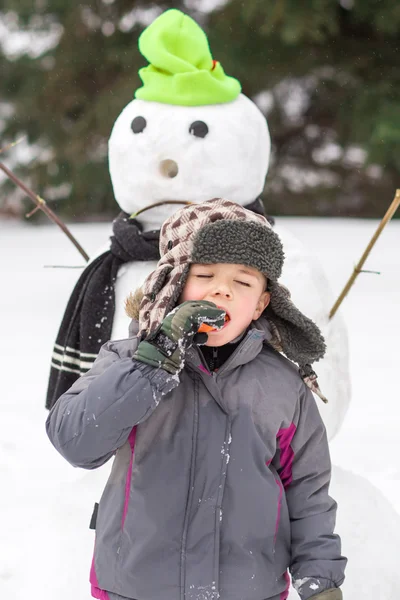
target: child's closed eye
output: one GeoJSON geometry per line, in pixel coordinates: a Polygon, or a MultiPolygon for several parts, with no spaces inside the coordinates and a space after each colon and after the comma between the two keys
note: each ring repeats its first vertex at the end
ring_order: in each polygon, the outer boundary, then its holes
{"type": "MultiPolygon", "coordinates": [[[[198,278],[205,278],[209,279],[213,277],[213,275],[211,274],[196,274],[195,277],[198,278]]],[[[236,282],[243,286],[247,287],[251,287],[251,284],[248,283],[243,281],[237,280],[235,280],[236,282]]]]}

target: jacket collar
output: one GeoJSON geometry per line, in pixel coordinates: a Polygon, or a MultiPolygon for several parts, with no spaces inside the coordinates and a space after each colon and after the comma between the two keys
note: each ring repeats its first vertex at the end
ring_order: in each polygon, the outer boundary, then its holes
{"type": "MultiPolygon", "coordinates": [[[[225,373],[239,366],[247,363],[252,360],[261,352],[264,342],[269,341],[272,335],[268,322],[264,318],[260,318],[257,322],[252,322],[249,329],[243,338],[241,342],[234,352],[221,367],[218,371],[218,375],[225,373]]],[[[198,370],[209,375],[210,374],[202,358],[201,352],[197,346],[193,346],[187,350],[186,357],[187,365],[196,371],[198,370]]]]}

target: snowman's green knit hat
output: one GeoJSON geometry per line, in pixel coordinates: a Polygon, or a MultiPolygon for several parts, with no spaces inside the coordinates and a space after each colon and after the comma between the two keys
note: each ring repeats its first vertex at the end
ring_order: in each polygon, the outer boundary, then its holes
{"type": "Polygon", "coordinates": [[[235,100],[241,92],[240,83],[235,79],[226,75],[220,63],[213,60],[205,33],[193,19],[176,9],[170,9],[162,14],[143,31],[139,39],[139,50],[150,64],[138,72],[144,84],[135,93],[135,98],[169,104],[188,106],[196,106],[225,103],[235,100]]]}

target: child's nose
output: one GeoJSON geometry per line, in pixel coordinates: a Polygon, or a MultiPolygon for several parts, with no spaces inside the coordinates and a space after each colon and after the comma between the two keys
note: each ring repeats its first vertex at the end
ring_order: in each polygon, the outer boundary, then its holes
{"type": "Polygon", "coordinates": [[[232,297],[232,293],[231,289],[229,285],[225,283],[220,283],[216,285],[212,295],[216,297],[223,297],[230,298],[232,297]]]}

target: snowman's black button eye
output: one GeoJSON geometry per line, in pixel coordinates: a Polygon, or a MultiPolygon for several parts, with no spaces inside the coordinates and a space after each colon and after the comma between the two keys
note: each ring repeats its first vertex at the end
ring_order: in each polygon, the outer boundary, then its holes
{"type": "Polygon", "coordinates": [[[202,121],[196,121],[191,124],[188,132],[196,137],[202,138],[205,138],[209,131],[208,127],[206,123],[202,121]]]}
{"type": "Polygon", "coordinates": [[[147,123],[145,118],[141,116],[136,116],[133,120],[131,124],[131,128],[133,132],[133,133],[137,134],[138,133],[142,133],[146,127],[147,123]]]}

